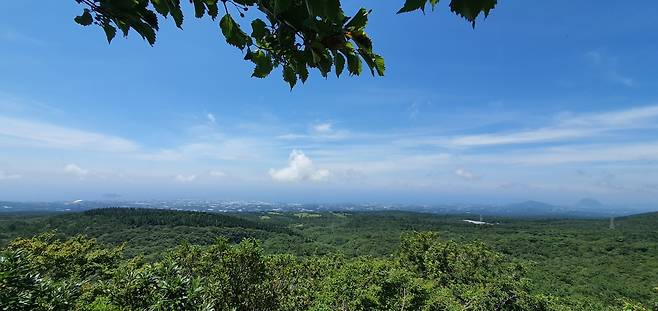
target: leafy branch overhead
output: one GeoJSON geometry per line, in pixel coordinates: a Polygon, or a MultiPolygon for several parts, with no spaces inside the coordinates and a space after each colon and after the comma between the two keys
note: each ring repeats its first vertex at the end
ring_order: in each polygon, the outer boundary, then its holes
{"type": "MultiPolygon", "coordinates": [[[[194,9],[195,17],[200,18],[208,16],[214,20],[219,19],[219,26],[228,44],[235,46],[244,52],[244,59],[254,63],[253,77],[263,78],[269,75],[274,68],[282,67],[283,79],[293,88],[298,81],[305,82],[309,75],[309,68],[316,68],[324,78],[332,71],[339,77],[346,68],[349,75],[360,75],[365,64],[373,76],[383,76],[385,71],[384,59],[373,51],[373,42],[366,32],[370,10],[362,8],[352,16],[346,16],[339,0],[189,0],[194,9]],[[251,11],[257,11],[258,16],[251,20],[251,33],[246,32],[234,16],[244,18],[251,11]]],[[[156,34],[159,29],[159,15],[165,18],[171,17],[178,28],[182,28],[184,18],[180,0],[74,0],[85,7],[82,14],[73,20],[84,27],[95,23],[103,29],[109,43],[115,37],[118,29],[125,37],[132,30],[136,32],[151,45],[155,44],[156,34]]],[[[451,0],[449,6],[451,11],[474,24],[481,12],[486,17],[496,4],[497,0],[451,0]]],[[[397,13],[405,13],[419,10],[423,12],[428,4],[433,10],[440,0],[407,0],[397,13]]]]}

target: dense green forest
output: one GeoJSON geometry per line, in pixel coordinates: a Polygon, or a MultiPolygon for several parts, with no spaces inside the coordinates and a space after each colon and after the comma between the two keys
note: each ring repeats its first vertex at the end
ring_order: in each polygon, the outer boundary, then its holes
{"type": "Polygon", "coordinates": [[[0,216],[0,310],[420,310],[658,310],[658,213],[616,218],[614,229],[609,228],[609,219],[485,219],[492,225],[474,225],[463,222],[467,215],[448,216],[405,212],[297,213],[258,213],[216,214],[180,211],[135,209],[100,209],[77,213],[53,214],[5,214],[0,216]]]}

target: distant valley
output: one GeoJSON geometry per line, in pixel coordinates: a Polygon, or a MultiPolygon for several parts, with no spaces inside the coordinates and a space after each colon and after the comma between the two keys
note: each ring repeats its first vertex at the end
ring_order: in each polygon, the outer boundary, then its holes
{"type": "Polygon", "coordinates": [[[83,211],[91,209],[110,207],[137,208],[149,208],[220,213],[278,211],[283,212],[318,212],[341,211],[400,211],[421,212],[445,215],[455,215],[474,214],[474,217],[484,216],[558,218],[594,218],[626,216],[635,214],[658,211],[658,206],[646,205],[628,205],[624,206],[608,205],[591,198],[584,198],[570,205],[556,205],[532,200],[515,203],[499,205],[489,204],[456,204],[414,205],[363,203],[289,203],[254,201],[220,201],[198,200],[174,200],[168,201],[160,200],[138,201],[96,201],[74,200],[66,202],[20,202],[0,201],[0,213],[7,212],[60,212],[83,211]]]}

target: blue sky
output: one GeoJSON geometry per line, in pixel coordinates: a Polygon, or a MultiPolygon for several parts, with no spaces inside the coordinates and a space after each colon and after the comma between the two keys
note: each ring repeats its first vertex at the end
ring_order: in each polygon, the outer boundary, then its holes
{"type": "Polygon", "coordinates": [[[147,199],[197,198],[319,202],[472,203],[498,203],[532,199],[567,204],[585,196],[616,204],[658,203],[658,24],[654,22],[658,7],[653,1],[640,1],[631,6],[613,2],[602,5],[597,1],[502,1],[492,15],[473,30],[468,23],[448,13],[446,1],[434,13],[394,15],[403,1],[350,1],[345,9],[348,14],[362,5],[373,9],[368,29],[377,50],[387,61],[387,75],[381,79],[368,76],[323,79],[317,74],[291,92],[276,71],[265,80],[250,78],[251,64],[242,61],[240,51],[225,45],[216,21],[192,19],[189,6],[183,32],[175,28],[172,21],[166,21],[153,48],[134,35],[107,44],[100,29],[80,27],[71,20],[82,10],[75,2],[25,0],[2,3],[0,13],[0,200],[147,199]]]}

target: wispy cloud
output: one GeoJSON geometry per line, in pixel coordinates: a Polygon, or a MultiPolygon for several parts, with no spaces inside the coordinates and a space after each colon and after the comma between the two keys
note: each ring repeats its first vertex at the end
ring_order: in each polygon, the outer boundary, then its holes
{"type": "Polygon", "coordinates": [[[23,177],[22,176],[18,174],[13,174],[7,173],[3,171],[0,171],[0,181],[7,180],[19,179],[23,177]]]}
{"type": "Polygon", "coordinates": [[[656,105],[617,111],[576,116],[564,117],[553,125],[536,129],[504,133],[469,135],[457,137],[449,141],[450,145],[462,147],[538,143],[544,142],[565,140],[589,137],[603,133],[622,130],[655,128],[657,126],[655,122],[658,117],[658,105],[656,105]]]}
{"type": "Polygon", "coordinates": [[[3,41],[7,41],[26,44],[35,45],[43,45],[46,43],[42,40],[12,29],[4,29],[0,31],[0,37],[3,41]]]}
{"type": "Polygon", "coordinates": [[[0,145],[13,143],[23,145],[30,145],[40,147],[58,148],[67,149],[76,149],[117,152],[130,152],[135,151],[139,148],[137,144],[129,140],[123,138],[70,128],[39,122],[0,116],[0,145]]]}
{"type": "Polygon", "coordinates": [[[225,177],[227,175],[224,171],[218,170],[212,170],[208,172],[209,175],[213,177],[225,177]]]}
{"type": "Polygon", "coordinates": [[[545,148],[537,148],[529,150],[498,152],[494,154],[489,154],[467,155],[461,157],[465,161],[471,161],[483,163],[490,163],[520,165],[552,165],[574,163],[589,163],[606,162],[617,163],[645,161],[658,163],[658,141],[652,141],[654,142],[606,144],[573,145],[545,148]]]}
{"type": "Polygon", "coordinates": [[[590,63],[599,73],[603,78],[612,82],[621,84],[630,87],[634,86],[635,82],[633,78],[627,76],[622,74],[618,69],[618,62],[616,58],[608,56],[599,51],[590,51],[585,54],[587,59],[590,63]]]}
{"type": "Polygon", "coordinates": [[[211,113],[207,113],[207,118],[210,123],[215,124],[216,122],[216,117],[211,113]]]}
{"type": "Polygon", "coordinates": [[[179,174],[175,176],[174,180],[178,182],[184,183],[188,183],[192,182],[196,180],[197,176],[192,174],[192,175],[179,174]]]}
{"type": "Polygon", "coordinates": [[[335,141],[349,139],[353,137],[349,131],[341,129],[336,129],[333,122],[319,122],[311,125],[309,130],[305,133],[290,133],[279,135],[275,138],[282,140],[298,140],[321,141],[335,141]]]}

